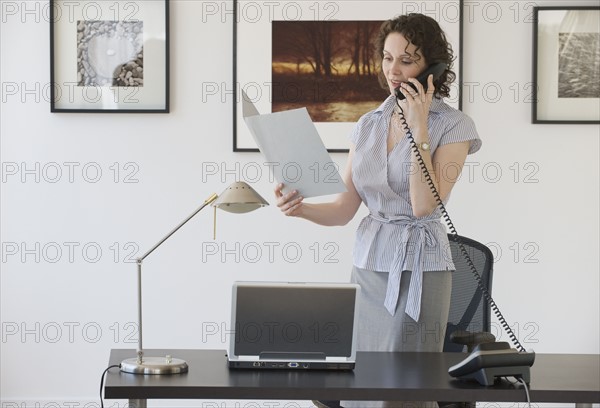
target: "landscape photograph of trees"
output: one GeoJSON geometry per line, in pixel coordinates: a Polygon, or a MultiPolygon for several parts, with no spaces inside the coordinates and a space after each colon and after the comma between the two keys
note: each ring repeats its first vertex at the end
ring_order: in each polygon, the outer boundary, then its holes
{"type": "Polygon", "coordinates": [[[382,21],[272,21],[272,83],[271,90],[272,112],[306,107],[314,122],[355,122],[365,113],[378,107],[389,93],[380,86],[377,78],[379,70],[380,56],[375,55],[374,42],[382,21]]]}

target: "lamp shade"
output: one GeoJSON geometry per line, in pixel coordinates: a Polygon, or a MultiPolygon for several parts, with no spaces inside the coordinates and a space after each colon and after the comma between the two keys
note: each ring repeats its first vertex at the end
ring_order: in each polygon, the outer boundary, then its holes
{"type": "Polygon", "coordinates": [[[231,213],[244,213],[252,211],[261,207],[268,206],[268,202],[257,193],[251,186],[244,182],[238,181],[230,185],[212,204],[212,206],[231,213]]]}

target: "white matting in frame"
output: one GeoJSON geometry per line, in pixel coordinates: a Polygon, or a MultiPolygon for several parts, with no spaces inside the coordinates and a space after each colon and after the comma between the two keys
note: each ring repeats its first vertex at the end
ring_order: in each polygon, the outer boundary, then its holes
{"type": "Polygon", "coordinates": [[[52,89],[51,112],[150,112],[165,113],[169,111],[169,11],[169,0],[143,0],[79,1],[51,0],[51,75],[52,89]]]}
{"type": "MultiPolygon", "coordinates": [[[[261,114],[272,113],[272,87],[276,86],[272,79],[272,21],[385,21],[402,14],[415,13],[422,13],[435,19],[440,24],[453,48],[455,60],[452,68],[457,77],[451,88],[451,95],[445,102],[458,109],[460,104],[459,80],[461,75],[459,62],[460,40],[461,0],[413,1],[371,1],[365,2],[352,0],[332,1],[267,1],[235,0],[237,17],[234,26],[234,83],[236,87],[236,97],[234,101],[234,151],[257,151],[257,146],[243,120],[240,105],[242,89],[246,92],[261,114]]],[[[315,126],[329,152],[348,152],[349,144],[348,138],[356,121],[333,121],[321,122],[315,121],[315,126]]],[[[384,93],[380,103],[386,98],[384,93]]]]}
{"type": "Polygon", "coordinates": [[[600,124],[600,7],[535,7],[534,12],[535,17],[534,30],[534,92],[532,118],[532,123],[600,124]]]}

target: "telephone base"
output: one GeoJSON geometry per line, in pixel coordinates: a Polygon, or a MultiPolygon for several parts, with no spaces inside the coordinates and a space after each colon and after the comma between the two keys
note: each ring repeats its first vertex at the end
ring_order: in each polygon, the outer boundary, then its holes
{"type": "Polygon", "coordinates": [[[488,386],[493,385],[495,377],[510,377],[521,378],[528,384],[530,380],[530,368],[533,364],[535,359],[535,352],[519,352],[515,349],[510,348],[510,345],[506,342],[494,342],[492,343],[484,343],[477,345],[473,351],[461,362],[449,368],[448,372],[451,376],[462,379],[476,379],[481,385],[488,386]]]}
{"type": "Polygon", "coordinates": [[[528,385],[530,382],[530,367],[526,366],[514,366],[510,367],[492,367],[482,368],[472,373],[461,376],[458,379],[465,380],[475,379],[480,385],[488,386],[494,385],[495,379],[497,377],[509,377],[522,378],[528,385]]]}

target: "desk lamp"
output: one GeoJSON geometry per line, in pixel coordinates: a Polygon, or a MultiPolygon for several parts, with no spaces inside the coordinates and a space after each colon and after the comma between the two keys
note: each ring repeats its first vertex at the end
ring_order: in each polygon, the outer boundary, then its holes
{"type": "MultiPolygon", "coordinates": [[[[121,364],[121,371],[136,374],[152,374],[159,375],[184,373],[188,371],[188,365],[184,360],[173,358],[169,355],[162,357],[148,357],[144,356],[142,345],[142,291],[141,287],[142,267],[143,260],[210,203],[214,208],[216,218],[216,209],[219,208],[225,211],[235,213],[245,213],[269,205],[260,195],[245,182],[236,182],[231,185],[219,196],[214,193],[205,200],[203,204],[142,256],[136,260],[137,266],[137,289],[138,311],[138,328],[139,332],[137,352],[137,357],[123,360],[121,364]]],[[[216,219],[213,227],[216,233],[216,219]]]]}

